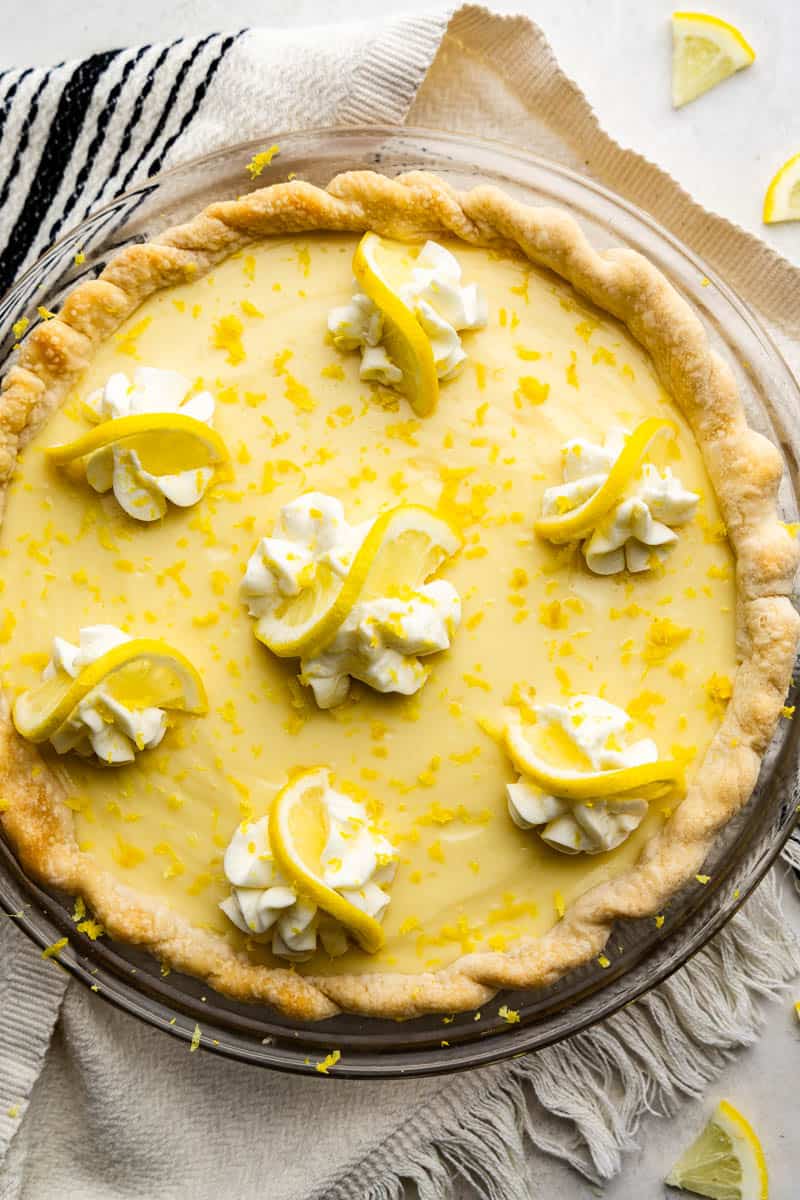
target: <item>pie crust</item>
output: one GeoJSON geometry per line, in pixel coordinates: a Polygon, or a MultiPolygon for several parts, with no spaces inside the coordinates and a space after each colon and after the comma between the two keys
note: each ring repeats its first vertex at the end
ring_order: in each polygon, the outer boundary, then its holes
{"type": "Polygon", "coordinates": [[[777,725],[794,664],[800,623],[789,597],[798,559],[797,543],[779,520],[775,502],[783,468],[776,448],[748,426],[732,372],[710,347],[703,326],[659,271],[635,251],[618,248],[597,252],[571,218],[557,209],[525,207],[491,186],[458,193],[432,174],[414,172],[392,180],[368,171],[338,175],[324,191],[302,181],[276,184],[234,201],[216,202],[189,223],[166,231],[151,243],[130,246],[113,258],[97,279],[81,284],[67,297],[59,314],[34,328],[3,381],[0,397],[0,494],[4,500],[19,451],[63,401],[97,349],[154,291],[198,279],[228,256],[270,235],[318,230],[377,233],[401,239],[451,235],[477,246],[518,248],[533,264],[550,269],[599,307],[617,317],[651,356],[662,382],[690,424],[712,481],[736,559],[738,668],[731,701],[687,795],[632,868],[584,893],[545,937],[525,937],[504,952],[471,952],[439,971],[407,975],[380,973],[304,977],[292,970],[255,964],[217,935],[198,929],[160,902],[131,890],[79,849],[61,783],[13,729],[6,697],[0,715],[0,789],[8,804],[2,823],[26,870],[49,885],[82,895],[112,937],[138,944],[173,968],[201,977],[220,992],[243,1001],[268,1003],[297,1020],[318,1020],[344,1010],[394,1019],[469,1009],[487,1002],[498,989],[543,987],[601,953],[616,919],[654,916],[700,868],[717,833],[751,796],[762,758],[777,725]]]}

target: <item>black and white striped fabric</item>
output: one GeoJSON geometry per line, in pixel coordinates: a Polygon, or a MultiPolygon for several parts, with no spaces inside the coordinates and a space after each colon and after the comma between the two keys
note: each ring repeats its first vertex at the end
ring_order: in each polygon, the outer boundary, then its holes
{"type": "Polygon", "coordinates": [[[343,25],[296,30],[242,30],[94,54],[84,60],[43,68],[10,69],[0,72],[0,298],[22,272],[88,214],[170,166],[235,143],[304,128],[339,125],[402,123],[447,25],[448,12],[389,20],[369,25],[343,25]]]}
{"type": "Polygon", "coordinates": [[[242,34],[231,33],[177,41],[169,45],[101,52],[77,63],[61,64],[50,69],[32,68],[4,71],[0,77],[0,294],[7,289],[18,275],[64,232],[96,208],[161,170],[173,147],[197,115],[222,62],[242,34]]]}

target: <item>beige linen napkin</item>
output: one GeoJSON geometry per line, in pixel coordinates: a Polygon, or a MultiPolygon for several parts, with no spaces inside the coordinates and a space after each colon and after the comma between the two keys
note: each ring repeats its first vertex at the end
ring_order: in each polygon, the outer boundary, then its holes
{"type": "MultiPolygon", "coordinates": [[[[672,1111],[682,1097],[699,1095],[736,1049],[755,1040],[763,1019],[763,1002],[798,970],[798,951],[781,918],[774,875],[718,938],[672,979],[601,1026],[537,1055],[455,1078],[379,1083],[290,1078],[217,1059],[137,1024],[76,984],[69,984],[58,1014],[64,979],[6,920],[0,921],[0,1152],[10,1145],[0,1172],[0,1200],[106,1200],[233,1196],[239,1200],[396,1200],[410,1179],[424,1200],[449,1196],[455,1175],[485,1200],[595,1195],[570,1169],[596,1182],[617,1172],[644,1113],[672,1111]],[[55,1016],[59,1019],[46,1059],[43,1054],[55,1016]]],[[[192,87],[191,120],[167,119],[163,140],[135,157],[128,184],[146,178],[152,164],[171,165],[238,139],[316,124],[405,121],[501,138],[591,173],[674,229],[754,306],[791,351],[788,339],[800,332],[799,273],[753,237],[700,209],[659,169],[605,137],[580,90],[562,75],[540,31],[530,21],[470,7],[371,26],[286,32],[262,31],[125,52],[102,67],[141,95],[152,61],[175,65],[175,73],[156,80],[151,93],[166,112],[184,61],[192,87]]],[[[52,197],[52,212],[26,248],[28,260],[45,246],[51,216],[67,212],[66,228],[82,215],[111,171],[118,180],[119,129],[112,116],[92,159],[92,128],[117,83],[112,75],[75,139],[75,153],[96,163],[84,176],[77,168],[52,197]]],[[[24,98],[41,83],[41,99],[62,80],[57,72],[10,81],[24,98]]],[[[13,190],[0,220],[0,244],[25,202],[13,190]]]]}

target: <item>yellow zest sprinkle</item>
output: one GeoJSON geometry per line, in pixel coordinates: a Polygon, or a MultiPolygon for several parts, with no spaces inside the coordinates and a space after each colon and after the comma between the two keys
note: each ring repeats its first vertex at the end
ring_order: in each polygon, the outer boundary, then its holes
{"type": "Polygon", "coordinates": [[[116,345],[119,352],[135,359],[139,358],[136,344],[138,339],[145,331],[151,323],[152,318],[146,316],[124,333],[115,336],[116,345]]]}
{"type": "Polygon", "coordinates": [[[190,1052],[195,1052],[200,1045],[201,1039],[201,1027],[196,1023],[192,1036],[190,1044],[190,1052]]]}
{"type": "Polygon", "coordinates": [[[28,318],[22,315],[12,326],[12,332],[15,340],[19,341],[27,329],[30,323],[28,318]]]}
{"type": "Polygon", "coordinates": [[[713,673],[704,685],[706,694],[706,710],[711,719],[719,718],[723,716],[727,705],[732,696],[733,686],[729,676],[713,673]]]}
{"type": "Polygon", "coordinates": [[[781,710],[781,714],[784,718],[788,719],[792,718],[796,710],[796,705],[788,706],[784,705],[781,710]]]}
{"type": "Polygon", "coordinates": [[[602,969],[606,969],[611,966],[610,959],[604,954],[599,955],[597,960],[602,969]]]}
{"type": "Polygon", "coordinates": [[[48,321],[54,319],[57,314],[49,310],[43,306],[37,306],[37,312],[41,319],[48,321]]]}
{"type": "Polygon", "coordinates": [[[68,945],[69,939],[65,936],[45,948],[40,955],[44,959],[48,959],[57,958],[62,950],[68,945]]]}
{"type": "Polygon", "coordinates": [[[75,900],[72,916],[73,922],[77,922],[83,919],[86,914],[85,902],[81,896],[77,896],[75,900]]]}
{"type": "Polygon", "coordinates": [[[12,1104],[6,1111],[8,1117],[12,1119],[16,1119],[19,1114],[19,1104],[12,1104]]]}
{"type": "Polygon", "coordinates": [[[341,1052],[338,1050],[334,1050],[319,1062],[315,1063],[315,1070],[319,1073],[327,1075],[330,1069],[336,1065],[341,1060],[341,1052]]]}
{"type": "Polygon", "coordinates": [[[659,914],[655,918],[655,924],[657,929],[661,929],[664,925],[665,919],[664,915],[659,914]]]}
{"type": "Polygon", "coordinates": [[[82,933],[86,934],[93,942],[105,933],[105,928],[101,923],[91,919],[87,919],[77,923],[77,930],[82,933]]]}
{"type": "Polygon", "coordinates": [[[261,175],[265,167],[269,165],[275,156],[279,154],[279,146],[274,143],[268,150],[255,154],[249,163],[247,164],[246,169],[252,181],[261,175]]]}
{"type": "Polygon", "coordinates": [[[669,618],[657,618],[653,619],[647,631],[642,656],[643,660],[649,665],[660,665],[681,644],[691,636],[691,628],[679,626],[669,618]]]}
{"type": "Polygon", "coordinates": [[[498,1016],[508,1024],[511,1025],[520,1022],[520,1013],[516,1010],[511,1009],[506,1005],[502,1005],[498,1011],[498,1016]]]}
{"type": "Polygon", "coordinates": [[[548,397],[550,389],[549,383],[545,383],[532,376],[523,376],[518,379],[518,386],[514,393],[514,401],[517,408],[522,408],[524,400],[531,405],[536,406],[543,404],[548,397]]]}
{"type": "Polygon", "coordinates": [[[711,877],[705,874],[697,874],[695,877],[698,883],[705,885],[709,882],[711,877]]]}
{"type": "Polygon", "coordinates": [[[563,895],[560,890],[556,890],[553,897],[556,913],[559,919],[563,918],[565,911],[565,903],[563,895]]]}
{"type": "Polygon", "coordinates": [[[86,259],[85,253],[82,251],[77,251],[74,256],[74,263],[79,266],[84,264],[86,259]]]}
{"type": "Polygon", "coordinates": [[[242,336],[244,327],[240,319],[234,315],[230,314],[222,317],[214,323],[212,341],[212,346],[225,352],[227,356],[227,362],[234,367],[244,361],[246,356],[242,342],[242,336]]]}

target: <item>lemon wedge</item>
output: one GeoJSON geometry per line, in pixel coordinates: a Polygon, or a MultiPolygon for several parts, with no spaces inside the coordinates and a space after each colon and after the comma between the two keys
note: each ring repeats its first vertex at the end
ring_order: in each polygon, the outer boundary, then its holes
{"type": "Polygon", "coordinates": [[[623,796],[635,791],[637,798],[653,799],[663,795],[682,781],[682,769],[676,761],[669,759],[627,767],[596,771],[586,771],[559,767],[549,763],[536,752],[526,735],[521,721],[516,716],[507,720],[504,729],[505,744],[513,764],[521,773],[548,794],[564,799],[579,801],[623,796]]]}
{"type": "Polygon", "coordinates": [[[203,422],[191,416],[174,412],[154,412],[129,415],[102,422],[70,442],[45,448],[44,454],[54,465],[63,466],[104,449],[117,446],[136,451],[144,469],[156,476],[215,466],[219,469],[229,469],[230,457],[224,441],[218,432],[203,422]]]}
{"type": "Polygon", "coordinates": [[[772,179],[765,196],[763,211],[763,221],[767,224],[800,220],[800,152],[785,162],[772,179]]]}
{"type": "Polygon", "coordinates": [[[327,835],[327,818],[322,800],[328,781],[327,770],[312,768],[300,773],[277,794],[270,811],[268,828],[270,846],[276,864],[300,895],[317,905],[347,929],[366,951],[374,953],[384,945],[385,935],[379,922],[351,903],[323,881],[319,874],[319,863],[327,835]]]}
{"type": "Polygon", "coordinates": [[[756,54],[738,29],[723,20],[707,14],[690,12],[675,12],[672,17],[673,49],[672,72],[672,102],[676,109],[695,99],[738,71],[752,64],[756,54]]]}
{"type": "Polygon", "coordinates": [[[764,1154],[758,1138],[747,1120],[728,1101],[721,1101],[705,1128],[672,1169],[665,1181],[668,1185],[716,1200],[768,1200],[768,1173],[764,1154]]]}
{"type": "Polygon", "coordinates": [[[75,678],[62,671],[19,695],[14,703],[12,715],[15,728],[27,740],[37,743],[45,742],[68,721],[78,705],[95,689],[101,685],[110,697],[129,708],[142,709],[153,706],[163,708],[179,709],[195,714],[207,712],[207,699],[202,680],[191,662],[181,653],[159,639],[140,638],[128,641],[116,646],[83,668],[75,678]]]}
{"type": "Polygon", "coordinates": [[[313,584],[283,601],[257,622],[255,633],[257,638],[279,657],[312,657],[327,646],[358,600],[394,595],[406,588],[418,586],[460,548],[461,540],[450,524],[424,506],[402,505],[377,517],[344,578],[323,562],[318,563],[313,584]]]}
{"type": "Polygon", "coordinates": [[[383,240],[373,232],[366,232],[355,251],[352,266],[353,272],[360,287],[381,312],[383,319],[383,340],[387,353],[402,373],[400,389],[407,397],[416,414],[423,417],[429,415],[436,407],[439,390],[438,377],[431,343],[413,311],[387,281],[377,262],[377,256],[383,240]]]}
{"type": "Polygon", "coordinates": [[[593,530],[600,520],[610,512],[636,475],[655,437],[668,430],[673,436],[678,432],[672,421],[660,418],[647,418],[638,425],[628,438],[622,451],[613,464],[605,482],[580,505],[563,513],[541,517],[534,524],[535,533],[554,542],[564,542],[582,538],[593,530]]]}

